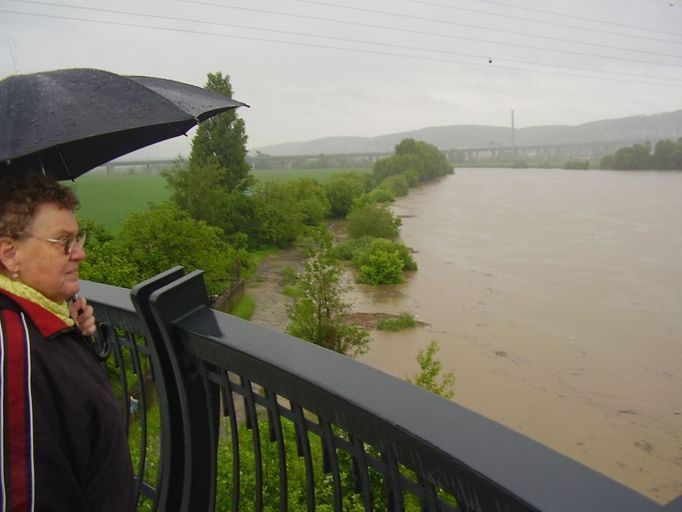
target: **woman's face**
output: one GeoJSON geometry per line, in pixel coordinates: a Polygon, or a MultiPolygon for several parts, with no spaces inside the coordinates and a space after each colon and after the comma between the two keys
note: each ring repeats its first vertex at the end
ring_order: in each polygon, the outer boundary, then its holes
{"type": "Polygon", "coordinates": [[[83,249],[75,245],[70,254],[66,254],[62,244],[46,241],[45,238],[60,239],[76,236],[79,231],[79,226],[74,214],[70,210],[61,208],[55,203],[45,203],[38,207],[28,230],[29,237],[16,242],[19,281],[35,289],[54,302],[62,302],[79,292],[79,263],[86,258],[83,249]]]}

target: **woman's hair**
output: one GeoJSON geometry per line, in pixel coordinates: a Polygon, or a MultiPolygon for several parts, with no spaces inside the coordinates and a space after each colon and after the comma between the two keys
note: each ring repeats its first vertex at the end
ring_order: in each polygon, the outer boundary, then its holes
{"type": "Polygon", "coordinates": [[[30,175],[26,176],[15,176],[0,178],[0,237],[7,237],[19,239],[26,235],[38,207],[43,204],[52,203],[62,208],[73,211],[78,207],[79,201],[71,189],[57,183],[53,178],[37,175],[30,175]]]}

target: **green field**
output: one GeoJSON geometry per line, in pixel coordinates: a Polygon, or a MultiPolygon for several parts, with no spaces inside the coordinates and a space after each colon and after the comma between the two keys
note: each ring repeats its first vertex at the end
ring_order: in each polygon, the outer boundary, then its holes
{"type": "Polygon", "coordinates": [[[114,232],[119,230],[125,218],[130,214],[146,210],[150,203],[158,203],[170,198],[170,191],[166,186],[166,180],[159,175],[133,174],[118,174],[110,176],[94,174],[90,175],[86,174],[78,179],[71,185],[80,199],[81,205],[77,213],[79,218],[90,219],[114,232]]]}
{"type": "MultiPolygon", "coordinates": [[[[84,219],[90,219],[115,233],[119,231],[125,218],[131,214],[146,210],[150,204],[164,201],[170,198],[171,193],[163,177],[157,174],[131,174],[117,173],[110,176],[100,173],[90,173],[78,178],[72,185],[81,201],[78,217],[84,219]]],[[[302,177],[313,178],[323,183],[334,174],[350,171],[348,169],[275,169],[271,170],[257,170],[252,173],[258,181],[283,181],[302,177]]],[[[370,169],[357,169],[358,172],[370,172],[370,169]]]]}

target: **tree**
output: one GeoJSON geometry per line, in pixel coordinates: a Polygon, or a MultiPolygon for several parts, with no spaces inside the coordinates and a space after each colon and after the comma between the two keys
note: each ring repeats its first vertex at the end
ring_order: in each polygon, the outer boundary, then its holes
{"type": "Polygon", "coordinates": [[[330,257],[330,240],[318,238],[318,245],[304,262],[304,271],[298,275],[298,285],[302,295],[296,299],[294,305],[288,312],[290,321],[286,331],[290,334],[351,357],[367,352],[369,340],[369,332],[360,326],[350,325],[344,321],[344,317],[350,310],[350,305],[342,300],[342,295],[346,288],[341,283],[342,268],[330,257]]]}
{"type": "Polygon", "coordinates": [[[448,163],[444,154],[434,145],[422,141],[418,141],[408,137],[395,146],[395,155],[378,161],[374,164],[373,171],[375,182],[380,183],[388,177],[401,174],[410,182],[408,177],[417,174],[419,181],[427,181],[453,172],[452,166],[448,163]]]}
{"type": "Polygon", "coordinates": [[[82,278],[114,285],[128,287],[177,265],[183,265],[187,271],[203,269],[209,294],[219,294],[230,286],[236,267],[246,257],[243,252],[235,249],[223,241],[221,231],[217,228],[191,218],[189,214],[171,203],[163,203],[147,211],[131,215],[126,220],[118,236],[113,240],[102,243],[88,251],[88,260],[82,263],[82,278]]]}
{"type": "MultiPolygon", "coordinates": [[[[216,164],[223,170],[223,186],[229,191],[236,189],[244,191],[253,183],[253,177],[250,173],[250,167],[246,160],[246,147],[247,137],[243,120],[238,117],[235,109],[214,117],[200,124],[193,140],[189,161],[189,168],[200,168],[209,164],[216,164]]],[[[208,74],[206,89],[223,94],[228,97],[232,98],[232,89],[228,75],[218,72],[208,74]]]]}
{"type": "Polygon", "coordinates": [[[317,181],[311,178],[299,178],[285,182],[285,187],[287,195],[291,197],[299,207],[302,215],[303,223],[308,226],[316,226],[320,224],[330,211],[330,204],[324,187],[317,181]]]}
{"type": "Polygon", "coordinates": [[[370,182],[371,178],[356,172],[334,174],[324,185],[330,205],[332,216],[339,218],[344,217],[351,209],[355,200],[370,189],[370,182]]]}
{"type": "Polygon", "coordinates": [[[285,247],[293,242],[304,230],[302,205],[296,200],[296,196],[292,194],[285,183],[265,182],[257,187],[250,199],[253,205],[255,222],[252,228],[248,231],[253,245],[285,247]]]}
{"type": "Polygon", "coordinates": [[[635,144],[635,145],[622,148],[616,151],[614,158],[613,165],[615,169],[630,170],[638,170],[651,168],[651,153],[649,145],[635,144]]]}
{"type": "Polygon", "coordinates": [[[449,399],[454,398],[454,389],[455,375],[453,370],[442,374],[443,364],[436,357],[440,347],[436,340],[431,340],[426,348],[418,352],[417,359],[420,369],[412,378],[406,378],[407,381],[443,397],[449,399]]]}

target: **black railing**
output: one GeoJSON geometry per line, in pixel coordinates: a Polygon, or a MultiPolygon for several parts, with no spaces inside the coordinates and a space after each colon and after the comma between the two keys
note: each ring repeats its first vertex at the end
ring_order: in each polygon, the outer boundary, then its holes
{"type": "Polygon", "coordinates": [[[139,490],[139,510],[181,511],[246,510],[368,510],[613,512],[682,511],[682,498],[663,506],[554,451],[458,405],[339,354],[210,309],[201,272],[186,275],[177,267],[129,290],[84,281],[81,292],[94,304],[100,327],[98,341],[101,350],[112,347],[108,370],[122,382],[115,387],[124,406],[139,490]]]}

